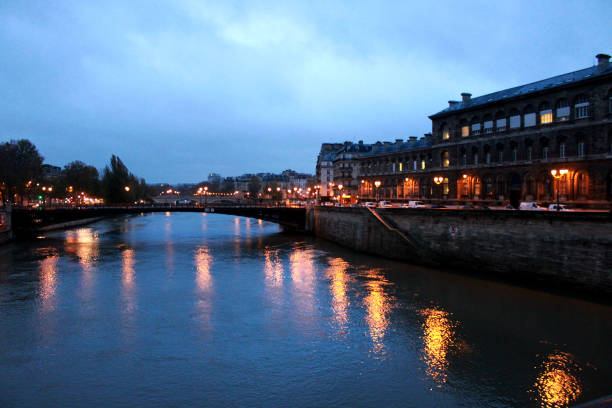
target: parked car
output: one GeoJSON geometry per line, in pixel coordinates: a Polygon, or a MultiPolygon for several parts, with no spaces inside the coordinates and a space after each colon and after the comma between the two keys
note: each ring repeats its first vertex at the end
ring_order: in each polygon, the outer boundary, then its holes
{"type": "Polygon", "coordinates": [[[384,201],[380,201],[378,205],[379,207],[384,208],[388,208],[392,207],[392,204],[390,202],[384,201]]]}
{"type": "Polygon", "coordinates": [[[445,205],[441,204],[434,204],[430,207],[433,209],[439,209],[448,208],[445,205]]]}
{"type": "Polygon", "coordinates": [[[561,204],[556,204],[556,203],[554,204],[550,204],[548,208],[549,211],[569,211],[569,210],[565,205],[561,204]]]}
{"type": "Polygon", "coordinates": [[[539,211],[541,211],[545,210],[545,208],[540,206],[535,202],[520,202],[519,210],[539,211]]]}
{"type": "Polygon", "coordinates": [[[411,208],[427,208],[427,207],[424,202],[420,201],[409,201],[408,203],[408,207],[411,208]]]}
{"type": "Polygon", "coordinates": [[[376,207],[376,203],[374,202],[367,202],[363,203],[364,208],[365,207],[369,207],[372,208],[376,207]]]}

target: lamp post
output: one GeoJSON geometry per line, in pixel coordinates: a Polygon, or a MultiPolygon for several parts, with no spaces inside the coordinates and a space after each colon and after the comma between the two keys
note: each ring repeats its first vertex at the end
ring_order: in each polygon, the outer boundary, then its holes
{"type": "Polygon", "coordinates": [[[375,192],[376,197],[376,201],[380,200],[379,199],[379,192],[378,188],[380,187],[381,183],[381,181],[380,180],[376,180],[374,183],[376,190],[376,194],[375,192]]]}
{"type": "Polygon", "coordinates": [[[205,186],[204,188],[205,204],[205,208],[207,205],[207,198],[208,186],[205,186]]]}
{"type": "Polygon", "coordinates": [[[443,181],[443,177],[441,176],[437,176],[433,178],[433,181],[439,186],[443,181]]]}
{"type": "Polygon", "coordinates": [[[554,169],[552,170],[551,171],[551,175],[557,180],[556,193],[556,210],[560,212],[559,193],[559,188],[560,178],[564,176],[568,173],[568,169],[554,169]]]}

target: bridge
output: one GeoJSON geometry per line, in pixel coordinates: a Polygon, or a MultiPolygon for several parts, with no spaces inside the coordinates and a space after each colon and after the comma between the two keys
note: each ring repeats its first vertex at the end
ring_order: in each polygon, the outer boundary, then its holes
{"type": "Polygon", "coordinates": [[[207,206],[187,205],[183,206],[177,205],[152,205],[140,206],[135,205],[131,206],[99,206],[35,208],[13,208],[12,213],[12,228],[15,236],[30,236],[42,231],[76,225],[86,221],[95,221],[102,218],[130,214],[139,214],[159,212],[200,212],[223,214],[254,218],[277,223],[287,230],[302,231],[310,231],[307,215],[307,209],[303,207],[291,207],[243,206],[207,206]]]}

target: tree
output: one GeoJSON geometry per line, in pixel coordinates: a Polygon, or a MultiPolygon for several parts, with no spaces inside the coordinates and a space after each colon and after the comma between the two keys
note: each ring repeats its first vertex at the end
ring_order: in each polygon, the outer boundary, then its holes
{"type": "Polygon", "coordinates": [[[102,187],[104,198],[106,203],[129,203],[134,201],[135,195],[134,186],[136,180],[118,156],[112,155],[110,160],[110,164],[105,167],[102,180],[102,187]]]}
{"type": "Polygon", "coordinates": [[[80,161],[74,161],[64,166],[62,173],[62,183],[68,191],[77,194],[77,192],[84,192],[91,196],[97,196],[100,192],[100,184],[98,171],[95,167],[87,165],[80,161]]]}
{"type": "Polygon", "coordinates": [[[7,198],[12,198],[14,193],[20,197],[22,203],[25,198],[27,188],[41,178],[42,174],[42,166],[43,158],[39,153],[35,145],[25,138],[17,141],[11,141],[0,145],[0,183],[3,183],[7,193],[7,198]]]}
{"type": "Polygon", "coordinates": [[[254,175],[253,176],[252,175],[248,184],[248,190],[250,194],[251,198],[257,198],[262,186],[261,180],[258,176],[254,175]]]}

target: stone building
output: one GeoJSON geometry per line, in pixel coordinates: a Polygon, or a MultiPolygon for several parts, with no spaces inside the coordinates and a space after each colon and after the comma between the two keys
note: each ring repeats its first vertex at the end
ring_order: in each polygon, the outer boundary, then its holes
{"type": "Polygon", "coordinates": [[[376,188],[372,188],[376,180],[380,182],[379,197],[397,199],[422,198],[430,199],[511,201],[515,205],[521,200],[554,201],[557,193],[562,201],[586,205],[608,204],[612,198],[612,67],[609,62],[610,56],[599,53],[596,66],[474,98],[468,93],[462,93],[462,101],[450,101],[447,108],[431,116],[433,133],[424,139],[385,144],[360,157],[361,196],[374,197],[376,188]],[[553,177],[551,170],[557,170],[558,178],[553,177]]]}
{"type": "Polygon", "coordinates": [[[337,151],[333,159],[333,182],[331,187],[335,195],[343,197],[345,201],[356,201],[359,190],[359,174],[360,174],[358,158],[372,149],[371,145],[363,143],[362,140],[357,143],[345,142],[342,148],[337,151]]]}

